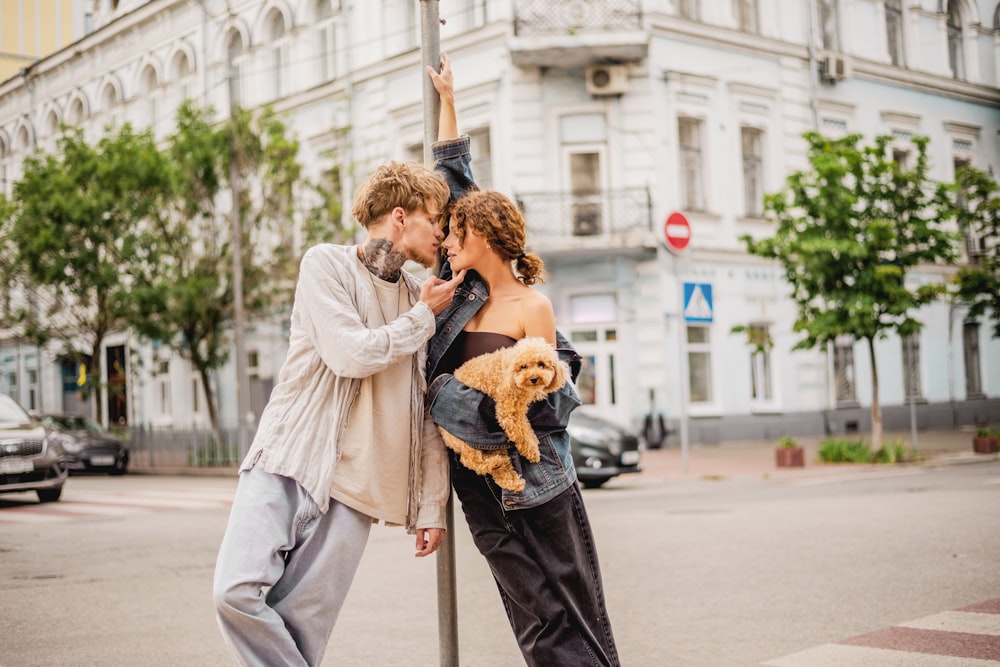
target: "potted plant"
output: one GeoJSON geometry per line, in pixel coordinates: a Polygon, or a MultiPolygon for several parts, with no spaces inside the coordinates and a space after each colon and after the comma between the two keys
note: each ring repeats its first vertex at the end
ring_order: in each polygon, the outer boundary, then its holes
{"type": "Polygon", "coordinates": [[[997,432],[987,428],[978,428],[973,438],[973,448],[976,453],[995,453],[1000,451],[1000,445],[998,445],[998,437],[997,432]]]}
{"type": "Polygon", "coordinates": [[[795,439],[789,436],[783,436],[779,441],[775,453],[777,467],[804,467],[804,448],[798,445],[795,439]]]}

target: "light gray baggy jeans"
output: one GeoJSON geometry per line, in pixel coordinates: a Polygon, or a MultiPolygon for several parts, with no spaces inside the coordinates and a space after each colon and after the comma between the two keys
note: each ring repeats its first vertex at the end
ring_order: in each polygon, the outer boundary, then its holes
{"type": "Polygon", "coordinates": [[[240,663],[249,667],[319,666],[366,545],[373,519],[334,500],[324,515],[301,485],[289,478],[265,472],[259,465],[250,470],[241,473],[227,527],[217,559],[213,591],[218,620],[223,636],[240,663]]]}

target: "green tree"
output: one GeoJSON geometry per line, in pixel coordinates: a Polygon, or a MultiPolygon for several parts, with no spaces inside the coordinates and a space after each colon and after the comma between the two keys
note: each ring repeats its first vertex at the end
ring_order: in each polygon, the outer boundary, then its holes
{"type": "Polygon", "coordinates": [[[173,169],[172,203],[157,216],[147,245],[156,249],[157,260],[137,283],[135,293],[138,306],[132,324],[142,335],[163,342],[193,366],[202,381],[214,437],[221,442],[218,408],[209,377],[229,360],[235,300],[232,281],[232,175],[236,176],[245,312],[248,319],[287,308],[291,300],[298,261],[295,227],[299,192],[306,187],[297,158],[299,144],[280,121],[267,111],[257,114],[241,109],[221,125],[212,124],[212,111],[185,103],[177,113],[177,130],[169,140],[167,149],[173,169]]]}
{"type": "Polygon", "coordinates": [[[150,249],[139,242],[144,221],[161,206],[169,182],[167,164],[149,132],[136,132],[127,124],[92,145],[85,141],[80,129],[68,128],[59,139],[56,153],[31,156],[25,160],[23,177],[13,187],[14,198],[19,205],[10,226],[9,241],[17,248],[15,260],[33,294],[43,297],[19,312],[27,337],[37,343],[62,342],[64,357],[90,360],[84,392],[96,394],[93,410],[98,417],[104,390],[101,384],[101,345],[108,334],[125,328],[131,306],[130,293],[132,268],[150,262],[150,249]]]}
{"type": "Polygon", "coordinates": [[[908,272],[921,265],[953,261],[955,236],[943,228],[940,215],[944,205],[941,189],[927,178],[927,139],[914,138],[915,166],[906,170],[887,156],[890,137],[880,136],[866,146],[857,134],[832,141],[815,133],[807,133],[809,169],[790,174],[782,191],[765,197],[765,215],[778,226],[772,237],[755,240],[749,236],[741,237],[751,254],[779,261],[783,268],[798,310],[793,329],[803,335],[795,349],[823,349],[841,334],[866,340],[872,372],[872,448],[880,447],[882,432],[875,341],[894,332],[903,338],[920,330],[921,324],[911,314],[943,293],[945,284],[906,285],[908,272]]]}
{"type": "Polygon", "coordinates": [[[990,313],[993,323],[993,337],[1000,337],[1000,195],[1000,190],[995,179],[989,174],[973,167],[963,167],[956,175],[956,181],[949,189],[951,208],[959,227],[965,233],[969,255],[969,264],[960,268],[956,275],[957,290],[956,297],[961,302],[969,304],[969,319],[980,319],[990,313]]]}

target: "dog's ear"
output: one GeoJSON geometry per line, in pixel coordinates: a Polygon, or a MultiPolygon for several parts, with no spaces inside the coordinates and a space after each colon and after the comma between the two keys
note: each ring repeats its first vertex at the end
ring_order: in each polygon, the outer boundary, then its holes
{"type": "Polygon", "coordinates": [[[557,358],[554,364],[554,373],[552,379],[546,388],[546,392],[552,392],[558,390],[566,381],[568,373],[568,366],[557,358]]]}

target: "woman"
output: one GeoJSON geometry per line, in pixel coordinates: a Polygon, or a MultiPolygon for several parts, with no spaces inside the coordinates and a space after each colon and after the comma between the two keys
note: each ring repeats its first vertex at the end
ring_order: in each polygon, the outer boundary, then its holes
{"type": "Polygon", "coordinates": [[[428,400],[435,423],[480,449],[506,449],[513,458],[514,467],[527,482],[522,492],[512,492],[496,486],[491,479],[464,468],[452,453],[452,483],[476,545],[491,567],[511,626],[527,665],[543,667],[612,666],[620,665],[607,612],[594,541],[576,477],[566,426],[571,411],[581,403],[571,383],[531,406],[528,416],[540,442],[541,461],[532,465],[520,456],[495,420],[493,400],[455,380],[451,372],[469,358],[509,345],[526,336],[539,336],[556,345],[561,357],[579,368],[579,358],[556,329],[552,303],[530,287],[541,279],[543,260],[525,250],[525,223],[515,204],[499,192],[477,192],[470,173],[469,138],[458,136],[450,65],[444,55],[440,74],[427,68],[442,101],[438,141],[434,147],[437,168],[447,177],[452,193],[442,277],[466,269],[466,278],[456,291],[452,305],[439,315],[428,353],[428,400]]]}

